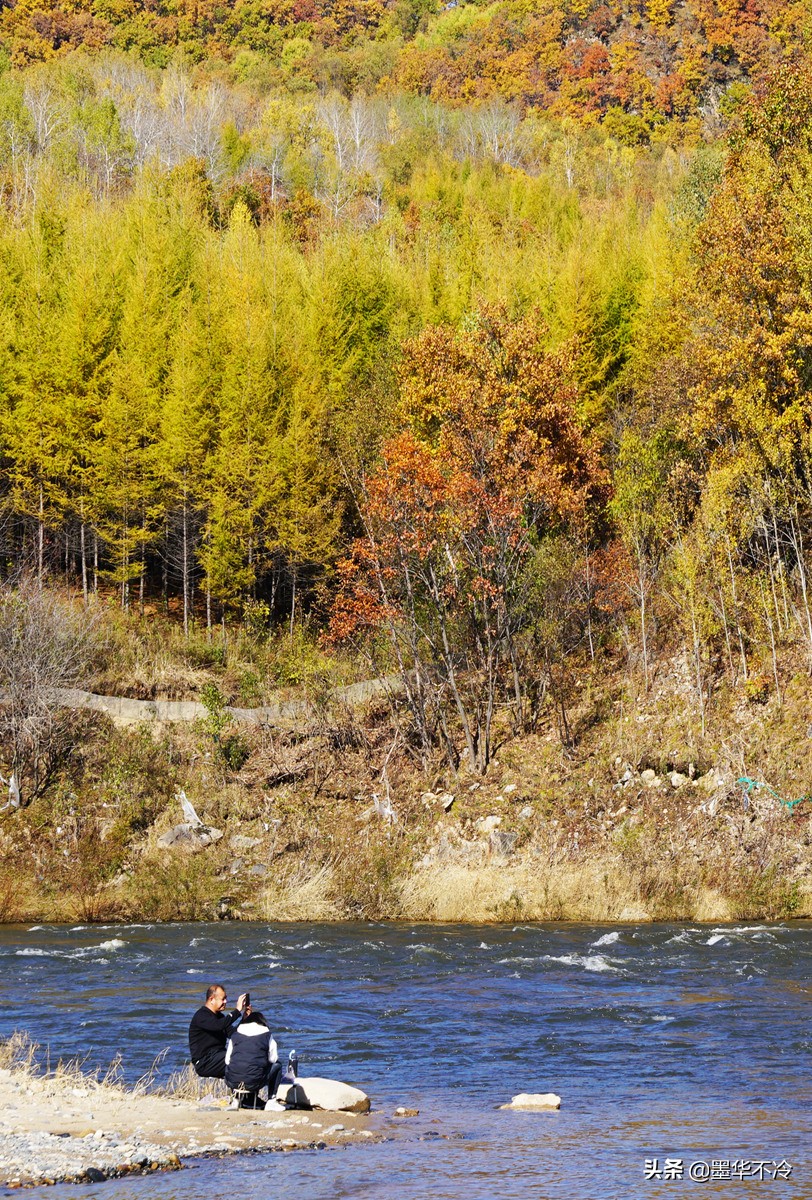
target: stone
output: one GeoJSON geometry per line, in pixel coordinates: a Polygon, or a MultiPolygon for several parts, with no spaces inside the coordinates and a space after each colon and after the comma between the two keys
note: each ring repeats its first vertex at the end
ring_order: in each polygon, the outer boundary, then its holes
{"type": "Polygon", "coordinates": [[[207,846],[220,840],[224,836],[223,831],[216,828],[203,826],[197,832],[199,838],[202,846],[207,846]]]}
{"type": "Polygon", "coordinates": [[[445,811],[449,811],[455,800],[455,796],[448,792],[446,792],[441,794],[439,798],[445,811]]]}
{"type": "Polygon", "coordinates": [[[394,1110],[394,1117],[405,1118],[414,1117],[419,1115],[419,1110],[415,1108],[400,1106],[394,1110]]]}
{"type": "Polygon", "coordinates": [[[261,844],[262,839],[239,834],[235,834],[230,837],[229,842],[230,847],[238,854],[241,854],[255,848],[261,844]]]}
{"type": "Polygon", "coordinates": [[[530,819],[533,815],[533,811],[532,806],[526,805],[518,814],[520,820],[526,820],[530,819]]]}
{"type": "Polygon", "coordinates": [[[506,794],[511,794],[517,790],[517,785],[514,783],[509,783],[504,786],[503,791],[506,794]]]}
{"type": "Polygon", "coordinates": [[[689,777],[674,770],[669,777],[672,788],[677,790],[689,783],[689,777]]]}
{"type": "Polygon", "coordinates": [[[495,857],[506,857],[510,855],[514,852],[516,840],[518,836],[516,832],[509,832],[496,829],[491,832],[489,838],[489,853],[495,857]]]}
{"type": "Polygon", "coordinates": [[[643,783],[648,786],[654,784],[657,779],[656,771],[650,768],[648,768],[641,772],[640,778],[643,783]]]}
{"type": "Polygon", "coordinates": [[[189,823],[182,823],[177,825],[158,838],[158,845],[164,848],[199,850],[223,838],[223,831],[205,826],[194,827],[189,823]]]}
{"type": "Polygon", "coordinates": [[[292,1107],[340,1112],[367,1113],[370,1109],[370,1099],[362,1090],[338,1081],[317,1077],[302,1077],[296,1079],[295,1084],[284,1084],[279,1087],[276,1096],[277,1100],[292,1107]]]}
{"type": "Polygon", "coordinates": [[[721,788],[729,786],[732,781],[732,777],[727,777],[719,768],[713,767],[707,773],[699,777],[695,781],[695,785],[706,792],[711,793],[721,788]]]}
{"type": "Polygon", "coordinates": [[[268,872],[268,866],[265,864],[259,863],[261,864],[256,864],[251,867],[249,873],[255,876],[265,876],[268,872]]]}
{"type": "Polygon", "coordinates": [[[559,1096],[553,1093],[535,1094],[522,1093],[513,1097],[510,1103],[499,1106],[503,1110],[538,1111],[549,1110],[556,1110],[560,1108],[561,1100],[559,1096]]]}
{"type": "Polygon", "coordinates": [[[494,814],[478,819],[475,823],[475,828],[483,835],[488,836],[502,823],[502,817],[494,814]]]}

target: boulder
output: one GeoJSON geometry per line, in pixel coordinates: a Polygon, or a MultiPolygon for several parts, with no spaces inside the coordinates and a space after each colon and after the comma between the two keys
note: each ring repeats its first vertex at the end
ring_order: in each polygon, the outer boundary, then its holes
{"type": "Polygon", "coordinates": [[[158,845],[165,848],[199,850],[221,839],[224,835],[221,830],[205,826],[194,827],[189,823],[180,823],[158,838],[158,845]]]}
{"type": "Polygon", "coordinates": [[[504,1110],[538,1111],[545,1110],[556,1110],[560,1108],[561,1100],[559,1096],[553,1093],[539,1094],[532,1094],[522,1093],[513,1097],[510,1103],[499,1106],[504,1110]]]}
{"type": "Polygon", "coordinates": [[[277,1090],[276,1099],[292,1107],[340,1112],[365,1113],[370,1109],[370,1098],[361,1090],[345,1083],[318,1077],[302,1077],[296,1079],[295,1084],[281,1084],[277,1090]]]}

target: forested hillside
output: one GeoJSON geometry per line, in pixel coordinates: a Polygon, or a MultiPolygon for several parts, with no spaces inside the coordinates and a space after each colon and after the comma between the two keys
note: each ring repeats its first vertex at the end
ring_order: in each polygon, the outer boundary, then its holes
{"type": "Polygon", "coordinates": [[[109,46],[135,54],[148,66],[166,67],[182,52],[187,62],[204,64],[208,74],[226,80],[280,88],[297,95],[334,89],[345,95],[396,90],[456,106],[498,98],[528,109],[604,124],[615,136],[632,143],[673,136],[670,126],[694,133],[703,125],[716,130],[730,107],[731,90],[806,43],[810,19],[807,5],[767,0],[609,0],[563,0],[532,5],[520,0],[439,3],[435,0],[238,0],[220,4],[190,0],[70,0],[10,0],[0,8],[0,42],[15,67],[48,60],[81,47],[94,52],[109,46]]]}
{"type": "MultiPolygon", "coordinates": [[[[207,625],[254,611],[268,625],[309,613],[343,637],[376,619],[347,572],[398,572],[411,520],[401,502],[427,504],[437,512],[438,529],[423,529],[427,547],[460,538],[461,569],[452,579],[462,598],[487,578],[490,597],[534,596],[534,612],[516,617],[516,634],[541,628],[594,649],[605,630],[633,621],[647,673],[649,624],[663,604],[686,632],[700,705],[716,672],[748,675],[748,654],[769,648],[777,689],[776,642],[795,635],[812,647],[807,587],[808,265],[809,77],[804,68],[780,68],[740,101],[725,139],[689,148],[624,146],[603,131],[491,104],[457,109],[414,97],[270,96],[195,78],[177,67],[158,74],[118,57],[75,57],[3,76],[0,372],[7,568],[63,578],[83,594],[116,588],[123,609],[157,601],[207,625]],[[375,501],[375,478],[400,456],[399,494],[375,501]],[[491,545],[497,510],[510,562],[491,545]],[[416,454],[426,454],[438,480],[421,479],[416,454]],[[481,454],[472,447],[493,422],[495,428],[481,454]],[[439,514],[459,510],[454,532],[439,514]],[[484,541],[473,549],[465,519],[484,541]]],[[[512,616],[503,630],[516,666],[512,616]]]]}
{"type": "MultiPolygon", "coordinates": [[[[654,695],[666,663],[681,662],[694,758],[732,705],[782,716],[812,662],[812,446],[812,73],[802,53],[805,14],[790,7],[535,10],[515,5],[330,9],[35,9],[22,3],[0,10],[6,56],[0,70],[0,422],[4,676],[4,761],[26,803],[104,788],[48,707],[45,685],[90,682],[144,695],[207,693],[223,772],[254,771],[251,745],[228,734],[223,699],[265,699],[277,684],[391,673],[401,677],[388,735],[345,734],[366,756],[356,770],[389,789],[397,761],[408,771],[487,774],[499,747],[549,729],[569,761],[617,707],[654,695]],[[120,612],[80,672],[81,614],[104,610],[120,612]],[[31,615],[58,590],[73,598],[50,643],[31,615]],[[172,640],[171,665],[141,670],[144,658],[172,640]],[[194,656],[214,677],[185,670],[194,656]]],[[[343,725],[329,733],[330,755],[344,744],[343,725]]]]}

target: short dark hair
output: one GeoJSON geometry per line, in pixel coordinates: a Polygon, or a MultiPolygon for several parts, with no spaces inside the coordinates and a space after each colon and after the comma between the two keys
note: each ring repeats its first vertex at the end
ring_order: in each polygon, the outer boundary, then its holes
{"type": "Polygon", "coordinates": [[[211,999],[217,991],[221,991],[226,995],[226,990],[222,984],[215,983],[208,986],[206,993],[206,1001],[211,999]]]}

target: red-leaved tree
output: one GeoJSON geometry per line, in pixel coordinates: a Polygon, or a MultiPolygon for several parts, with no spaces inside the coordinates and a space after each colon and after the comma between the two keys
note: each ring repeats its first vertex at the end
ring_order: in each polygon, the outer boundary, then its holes
{"type": "Polygon", "coordinates": [[[481,772],[491,758],[494,716],[503,697],[520,713],[524,694],[520,637],[530,617],[523,586],[528,558],[538,540],[586,517],[591,499],[605,483],[596,452],[577,420],[570,354],[545,352],[540,340],[543,331],[535,315],[512,323],[501,310],[487,309],[464,328],[435,327],[405,344],[400,382],[403,431],[383,445],[380,467],[363,484],[359,503],[364,532],[341,567],[342,585],[332,617],[332,636],[342,640],[370,630],[386,630],[395,652],[419,739],[426,753],[439,736],[456,766],[459,729],[470,764],[481,772]]]}

